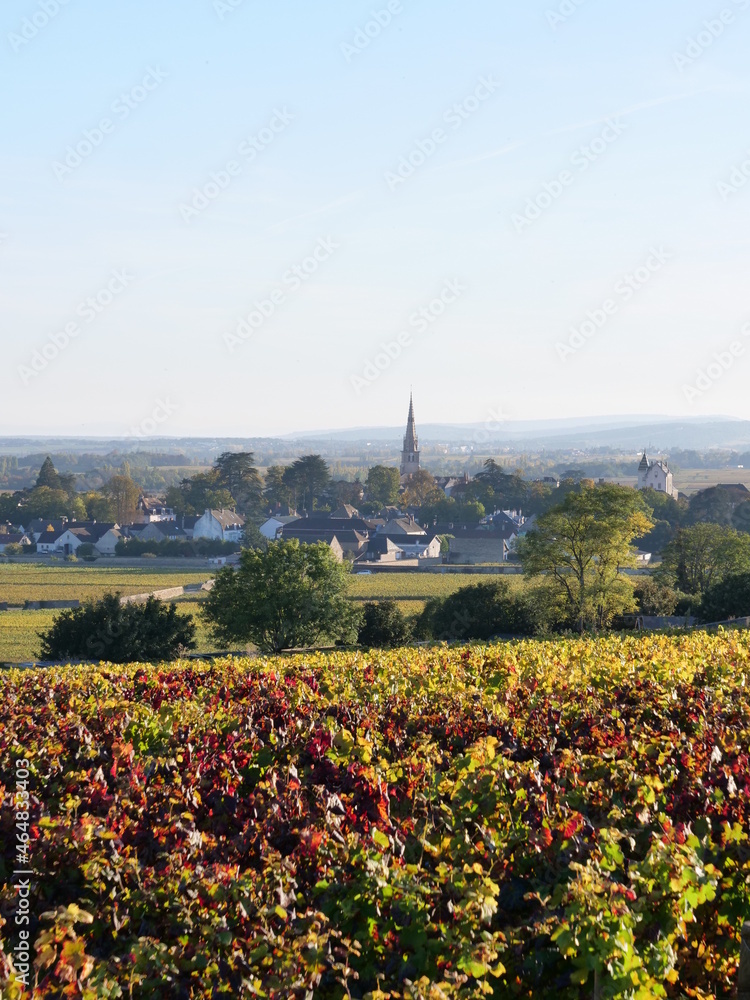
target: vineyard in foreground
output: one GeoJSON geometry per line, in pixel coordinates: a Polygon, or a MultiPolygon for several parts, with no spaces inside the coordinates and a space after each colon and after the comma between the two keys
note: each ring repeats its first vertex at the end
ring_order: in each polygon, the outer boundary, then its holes
{"type": "Polygon", "coordinates": [[[5,997],[198,997],[507,998],[626,998],[730,997],[736,978],[739,927],[750,915],[750,693],[750,639],[741,633],[664,638],[606,639],[223,662],[11,672],[0,677],[3,916],[0,980],[5,997]],[[16,841],[12,806],[18,761],[29,761],[31,990],[22,993],[13,967],[18,899],[11,884],[16,841]]]}

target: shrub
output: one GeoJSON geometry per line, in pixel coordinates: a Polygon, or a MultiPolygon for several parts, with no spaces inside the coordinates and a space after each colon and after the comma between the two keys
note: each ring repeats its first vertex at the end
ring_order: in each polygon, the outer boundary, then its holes
{"type": "Polygon", "coordinates": [[[720,583],[713,586],[705,593],[699,612],[699,616],[703,622],[710,622],[726,620],[732,618],[750,616],[750,572],[729,577],[720,583]]]}
{"type": "Polygon", "coordinates": [[[99,555],[98,551],[92,543],[84,543],[78,547],[76,555],[85,561],[90,562],[95,560],[99,555]]]}
{"type": "Polygon", "coordinates": [[[14,557],[22,555],[24,551],[24,547],[22,545],[15,543],[10,543],[5,546],[4,550],[4,554],[9,557],[14,557]]]}
{"type": "Polygon", "coordinates": [[[497,635],[530,635],[537,631],[532,608],[523,597],[512,594],[506,581],[480,583],[461,588],[445,599],[434,598],[428,601],[417,623],[416,632],[418,637],[451,640],[486,640],[497,635]]]}
{"type": "Polygon", "coordinates": [[[121,604],[119,594],[106,594],[103,598],[57,616],[51,628],[38,636],[42,639],[41,657],[48,660],[89,659],[104,659],[114,663],[151,662],[176,659],[183,650],[194,649],[195,624],[190,616],[179,615],[174,605],[167,605],[150,596],[144,604],[121,604]]]}
{"type": "Polygon", "coordinates": [[[634,595],[638,602],[639,612],[645,615],[662,616],[673,615],[679,603],[688,596],[667,584],[663,584],[650,577],[645,577],[640,580],[634,589],[634,595]]]}
{"type": "Polygon", "coordinates": [[[158,541],[143,541],[136,538],[128,540],[120,539],[115,548],[115,556],[134,557],[183,557],[187,558],[204,557],[210,557],[229,554],[240,551],[241,547],[239,543],[225,542],[213,539],[181,539],[158,541]]]}
{"type": "Polygon", "coordinates": [[[388,648],[403,645],[411,639],[412,629],[410,621],[405,617],[396,603],[390,600],[378,602],[369,602],[365,604],[363,620],[358,633],[358,642],[361,646],[380,648],[388,648]]]}

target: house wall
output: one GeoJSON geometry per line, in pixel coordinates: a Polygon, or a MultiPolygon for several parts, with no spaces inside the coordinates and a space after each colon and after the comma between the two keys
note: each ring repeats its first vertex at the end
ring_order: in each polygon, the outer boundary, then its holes
{"type": "Polygon", "coordinates": [[[450,540],[449,562],[454,563],[476,564],[483,563],[498,563],[506,560],[504,539],[495,539],[490,537],[486,539],[462,538],[454,538],[450,540]]]}
{"type": "Polygon", "coordinates": [[[218,540],[223,540],[224,536],[221,526],[212,516],[203,514],[196,523],[193,532],[193,538],[204,538],[218,540]]]}
{"type": "Polygon", "coordinates": [[[282,525],[282,523],[272,517],[262,525],[259,530],[261,535],[270,541],[274,541],[276,538],[276,532],[282,525]]]}
{"type": "Polygon", "coordinates": [[[111,556],[115,555],[115,548],[120,539],[120,537],[110,530],[95,544],[95,548],[103,555],[111,556]]]}
{"type": "Polygon", "coordinates": [[[67,531],[59,537],[54,549],[55,553],[64,553],[68,552],[72,554],[83,544],[80,538],[71,532],[67,531]]]}

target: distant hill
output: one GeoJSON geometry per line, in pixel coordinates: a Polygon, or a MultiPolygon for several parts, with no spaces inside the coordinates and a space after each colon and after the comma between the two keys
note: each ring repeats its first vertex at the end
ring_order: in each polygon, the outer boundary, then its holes
{"type": "MultiPolygon", "coordinates": [[[[469,424],[416,424],[422,445],[442,444],[486,450],[491,447],[527,449],[572,449],[613,448],[636,451],[642,448],[664,453],[672,449],[750,449],[750,421],[720,417],[671,418],[645,415],[639,416],[496,422],[469,424]]],[[[214,456],[223,450],[249,449],[258,452],[267,450],[290,457],[300,450],[341,450],[343,446],[372,444],[400,447],[404,427],[359,427],[359,428],[301,432],[275,437],[218,437],[146,438],[135,441],[131,438],[89,438],[33,436],[0,437],[0,455],[23,455],[53,452],[104,454],[135,452],[181,453],[193,456],[214,456]]]]}
{"type": "MultiPolygon", "coordinates": [[[[489,443],[528,448],[581,448],[608,447],[635,450],[642,448],[661,451],[673,449],[747,448],[750,444],[750,421],[725,418],[692,418],[674,419],[646,416],[642,417],[569,419],[461,425],[449,424],[417,424],[420,440],[424,444],[484,445],[489,443]]],[[[331,442],[399,442],[404,429],[371,427],[304,433],[286,436],[284,440],[331,442]]]]}

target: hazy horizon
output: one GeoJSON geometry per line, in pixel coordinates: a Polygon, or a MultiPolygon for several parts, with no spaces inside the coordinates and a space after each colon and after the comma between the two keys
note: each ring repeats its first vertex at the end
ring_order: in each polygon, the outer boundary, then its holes
{"type": "Polygon", "coordinates": [[[207,0],[102,6],[91,0],[9,0],[0,16],[7,101],[0,222],[4,375],[0,397],[0,436],[126,436],[155,424],[155,436],[257,437],[403,424],[413,385],[418,425],[567,418],[584,420],[615,410],[625,419],[656,411],[665,419],[704,416],[746,418],[750,312],[745,289],[750,253],[750,136],[741,127],[750,78],[746,62],[750,0],[727,0],[725,8],[668,0],[657,9],[641,0],[617,10],[594,0],[531,0],[508,9],[476,0],[460,8],[393,0],[298,9],[266,0],[207,0]]]}

